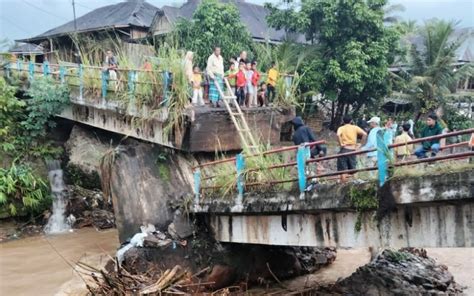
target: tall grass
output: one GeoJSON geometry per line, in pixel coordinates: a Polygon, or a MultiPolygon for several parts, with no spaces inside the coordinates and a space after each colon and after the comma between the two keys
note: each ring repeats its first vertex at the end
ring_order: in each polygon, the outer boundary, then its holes
{"type": "Polygon", "coordinates": [[[262,73],[266,73],[271,66],[272,62],[276,62],[276,67],[280,73],[276,86],[276,93],[277,93],[274,104],[278,106],[289,107],[299,105],[299,96],[302,95],[298,92],[298,88],[304,73],[299,73],[300,67],[303,61],[308,58],[313,54],[313,49],[299,45],[292,44],[287,42],[279,45],[264,44],[260,43],[254,45],[255,56],[258,61],[258,65],[259,69],[262,73]],[[286,77],[291,77],[291,82],[287,83],[286,77]]]}
{"type": "MultiPolygon", "coordinates": [[[[256,151],[244,148],[243,152],[245,161],[245,168],[242,174],[244,184],[257,184],[245,187],[245,191],[252,190],[252,192],[270,192],[284,190],[290,190],[294,184],[290,182],[277,184],[270,183],[272,181],[279,181],[288,180],[296,177],[296,170],[291,167],[269,169],[270,166],[282,164],[287,162],[283,154],[276,154],[264,155],[263,153],[268,148],[261,144],[256,151]],[[254,154],[258,155],[249,157],[254,154]]],[[[214,178],[204,181],[203,186],[214,186],[219,187],[211,191],[205,190],[212,195],[218,195],[223,198],[229,198],[234,196],[237,191],[237,176],[236,167],[234,162],[226,162],[205,169],[203,176],[215,176],[214,178]]],[[[223,159],[224,155],[220,155],[216,159],[223,159]]]]}

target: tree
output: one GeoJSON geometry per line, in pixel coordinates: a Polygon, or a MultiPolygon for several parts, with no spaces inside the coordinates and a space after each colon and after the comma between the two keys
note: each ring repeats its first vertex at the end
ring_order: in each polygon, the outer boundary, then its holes
{"type": "Polygon", "coordinates": [[[321,51],[321,62],[312,64],[321,67],[315,70],[322,74],[315,76],[314,85],[320,85],[320,92],[333,101],[331,119],[333,128],[337,127],[341,121],[342,116],[350,111],[357,112],[364,106],[374,104],[388,94],[389,90],[388,75],[387,69],[394,57],[392,50],[397,47],[398,33],[393,27],[384,25],[384,9],[387,4],[387,0],[336,0],[302,0],[299,9],[293,4],[288,9],[280,10],[275,6],[267,4],[270,11],[268,19],[269,24],[278,29],[284,28],[288,31],[304,33],[307,40],[318,45],[321,51]]]}
{"type": "Polygon", "coordinates": [[[457,61],[456,52],[463,40],[463,36],[455,36],[454,33],[456,27],[456,23],[451,21],[435,20],[431,20],[419,29],[422,40],[421,44],[412,44],[408,55],[409,67],[406,86],[404,91],[411,99],[415,106],[417,112],[416,119],[426,112],[431,111],[444,104],[447,96],[455,89],[458,81],[472,75],[474,71],[471,64],[467,64],[460,66],[454,66],[457,61]]]}
{"type": "Polygon", "coordinates": [[[240,15],[238,10],[234,4],[230,3],[221,3],[216,0],[203,0],[194,13],[191,20],[182,19],[177,24],[174,32],[178,40],[180,46],[195,53],[194,58],[194,63],[203,67],[206,65],[207,58],[213,51],[213,46],[221,46],[223,57],[227,60],[232,56],[238,55],[240,51],[250,49],[252,41],[251,36],[247,29],[240,20],[240,15]]]}

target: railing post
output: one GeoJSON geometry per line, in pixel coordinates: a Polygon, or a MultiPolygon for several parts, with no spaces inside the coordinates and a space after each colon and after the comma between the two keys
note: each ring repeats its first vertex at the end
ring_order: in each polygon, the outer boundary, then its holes
{"type": "Polygon", "coordinates": [[[80,63],[78,72],[79,84],[79,99],[82,100],[83,98],[83,84],[84,86],[83,79],[83,65],[81,64],[80,63]]]}
{"type": "Polygon", "coordinates": [[[35,68],[34,70],[35,65],[34,65],[33,61],[29,61],[29,78],[32,82],[34,79],[34,72],[35,68]]]}
{"type": "Polygon", "coordinates": [[[170,73],[167,71],[163,71],[163,102],[165,106],[168,106],[169,100],[169,93],[168,88],[169,90],[170,77],[170,73]]]}
{"type": "Polygon", "coordinates": [[[65,67],[62,65],[60,65],[59,68],[59,72],[61,84],[64,84],[65,82],[65,67]]]}
{"type": "Polygon", "coordinates": [[[382,187],[386,181],[388,177],[388,163],[390,155],[390,150],[388,146],[390,139],[390,135],[382,130],[377,133],[377,162],[378,172],[379,186],[382,187]]]}
{"type": "MultiPolygon", "coordinates": [[[[104,99],[105,100],[107,93],[109,74],[108,76],[108,71],[101,71],[102,90],[102,99],[104,99]]],[[[104,100],[103,102],[105,102],[104,100]]]]}
{"type": "Polygon", "coordinates": [[[307,150],[305,146],[299,146],[297,152],[297,163],[298,179],[299,189],[301,194],[304,194],[306,187],[306,171],[305,173],[306,168],[307,150]]]}
{"type": "Polygon", "coordinates": [[[201,173],[200,169],[196,169],[194,172],[194,187],[195,201],[195,205],[199,204],[200,193],[201,177],[201,173]]]}
{"type": "Polygon", "coordinates": [[[237,181],[237,186],[239,199],[243,199],[244,189],[244,175],[243,175],[245,168],[245,161],[244,157],[242,153],[240,153],[236,155],[236,161],[237,181]]]}
{"type": "Polygon", "coordinates": [[[18,59],[16,62],[16,69],[19,73],[20,74],[21,74],[21,70],[22,72],[23,70],[22,66],[23,67],[22,61],[18,59]]]}
{"type": "Polygon", "coordinates": [[[12,65],[9,61],[6,65],[6,77],[9,78],[10,78],[10,73],[12,65]]]}
{"type": "Polygon", "coordinates": [[[48,76],[50,74],[49,63],[48,61],[44,61],[42,65],[43,70],[43,74],[44,76],[48,76]]]}
{"type": "Polygon", "coordinates": [[[128,89],[130,94],[133,94],[135,90],[135,89],[136,71],[128,71],[128,89]]]}

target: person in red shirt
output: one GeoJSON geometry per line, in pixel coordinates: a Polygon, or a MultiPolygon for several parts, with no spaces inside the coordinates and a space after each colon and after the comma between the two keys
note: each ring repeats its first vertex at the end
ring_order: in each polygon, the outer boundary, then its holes
{"type": "Polygon", "coordinates": [[[257,102],[258,90],[258,86],[261,74],[260,76],[260,74],[257,69],[257,63],[258,62],[254,61],[252,63],[252,72],[253,70],[252,81],[253,93],[252,93],[250,98],[249,99],[249,106],[252,107],[257,107],[258,101],[257,102]]]}
{"type": "Polygon", "coordinates": [[[244,104],[245,100],[245,89],[246,83],[245,68],[245,64],[242,62],[240,62],[239,67],[239,71],[235,74],[236,82],[236,91],[235,96],[236,94],[238,104],[241,106],[244,104]]]}

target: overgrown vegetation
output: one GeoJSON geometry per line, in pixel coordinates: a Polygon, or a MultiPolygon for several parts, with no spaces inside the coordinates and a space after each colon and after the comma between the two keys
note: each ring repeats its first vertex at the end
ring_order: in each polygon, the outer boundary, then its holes
{"type": "MultiPolygon", "coordinates": [[[[245,191],[251,190],[254,192],[269,192],[285,190],[289,190],[294,186],[292,182],[273,184],[270,181],[277,181],[288,180],[295,177],[293,170],[289,167],[284,168],[267,169],[271,166],[285,163],[284,154],[276,154],[264,155],[262,152],[268,150],[266,146],[260,145],[259,149],[251,151],[245,148],[243,151],[244,156],[245,168],[242,174],[242,179],[245,187],[245,191]]],[[[235,162],[233,161],[216,165],[211,168],[206,168],[201,177],[212,176],[216,177],[203,182],[203,186],[218,186],[211,194],[216,194],[223,198],[232,198],[237,191],[237,174],[235,162]]],[[[211,191],[205,190],[206,194],[211,191]]]]}
{"type": "Polygon", "coordinates": [[[60,113],[69,101],[69,93],[67,87],[55,84],[49,77],[42,77],[33,81],[28,91],[26,100],[20,100],[15,97],[16,88],[8,85],[3,78],[0,78],[0,108],[4,111],[0,115],[0,147],[4,153],[12,158],[28,159],[29,157],[38,158],[53,158],[57,156],[62,152],[62,148],[54,147],[52,144],[45,136],[48,129],[55,127],[53,116],[60,113]]]}
{"type": "Polygon", "coordinates": [[[351,201],[355,207],[357,212],[357,220],[355,226],[355,231],[359,232],[361,230],[362,222],[363,215],[367,212],[375,210],[378,208],[379,203],[377,195],[377,187],[375,183],[371,182],[367,182],[356,186],[352,186],[349,193],[351,201]]]}
{"type": "Polygon", "coordinates": [[[320,58],[317,62],[308,62],[306,70],[318,71],[310,74],[313,81],[306,81],[306,85],[313,84],[320,87],[316,91],[322,93],[329,102],[334,102],[331,117],[332,127],[338,126],[343,115],[351,109],[356,112],[364,106],[373,104],[388,94],[389,90],[387,82],[388,74],[387,68],[393,60],[394,50],[397,46],[398,34],[392,27],[384,25],[384,7],[388,1],[381,0],[377,1],[354,0],[350,1],[313,0],[304,2],[284,1],[290,4],[288,9],[280,9],[276,5],[266,4],[271,12],[267,20],[273,27],[291,32],[305,33],[306,39],[319,46],[320,58]]]}
{"type": "Polygon", "coordinates": [[[9,168],[0,168],[0,211],[3,212],[7,211],[11,216],[21,216],[31,212],[31,214],[40,212],[49,206],[50,200],[49,189],[46,183],[41,177],[37,176],[29,166],[25,165],[17,165],[14,161],[9,168]]]}
{"type": "Polygon", "coordinates": [[[178,42],[182,47],[195,53],[194,58],[194,63],[204,69],[206,65],[208,57],[212,54],[214,46],[220,46],[225,61],[227,61],[233,56],[237,56],[243,50],[250,50],[252,43],[251,36],[246,26],[240,20],[240,15],[238,9],[232,2],[226,3],[222,3],[216,0],[204,0],[198,7],[190,20],[181,19],[176,25],[174,34],[178,37],[178,42]]]}
{"type": "Polygon", "coordinates": [[[47,130],[54,127],[55,123],[52,117],[62,111],[69,101],[69,93],[67,88],[53,83],[52,79],[47,77],[39,77],[32,81],[25,100],[21,100],[15,97],[16,88],[8,85],[3,78],[0,78],[0,128],[0,139],[1,159],[4,166],[0,171],[0,210],[14,216],[37,212],[48,206],[51,201],[46,183],[28,162],[40,159],[55,158],[62,153],[62,148],[53,145],[51,141],[47,139],[46,134],[47,130]]]}

